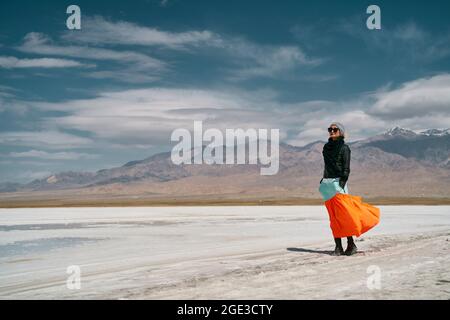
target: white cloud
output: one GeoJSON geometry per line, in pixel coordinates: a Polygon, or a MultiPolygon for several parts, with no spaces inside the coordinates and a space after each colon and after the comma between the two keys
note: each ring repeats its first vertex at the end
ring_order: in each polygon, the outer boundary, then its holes
{"type": "Polygon", "coordinates": [[[107,71],[106,70],[102,71],[95,71],[83,74],[87,77],[95,79],[114,79],[119,81],[123,81],[131,83],[144,83],[153,82],[159,79],[159,75],[153,75],[140,72],[143,70],[136,70],[136,68],[126,68],[121,70],[107,71]]]}
{"type": "MultiPolygon", "coordinates": [[[[308,57],[299,46],[289,46],[261,45],[243,38],[221,35],[208,30],[199,31],[175,32],[164,31],[153,28],[140,26],[133,23],[122,21],[114,22],[106,20],[100,16],[83,18],[83,32],[67,32],[61,37],[65,40],[78,43],[85,43],[99,46],[106,45],[125,45],[148,46],[170,49],[178,49],[213,50],[214,54],[224,55],[225,60],[234,65],[230,71],[232,80],[242,80],[257,77],[278,77],[293,71],[300,66],[307,66],[312,67],[321,64],[324,60],[308,57]]],[[[107,74],[101,72],[96,74],[96,77],[107,74]]]]}
{"type": "Polygon", "coordinates": [[[73,60],[61,59],[48,58],[30,59],[19,59],[15,57],[7,56],[0,56],[0,68],[10,69],[17,68],[58,68],[79,67],[88,66],[73,60]]]}
{"type": "Polygon", "coordinates": [[[24,146],[39,147],[53,149],[67,149],[83,147],[90,147],[93,141],[91,139],[69,134],[54,130],[48,131],[22,131],[0,132],[0,144],[12,146],[24,146]]]}
{"type": "Polygon", "coordinates": [[[417,25],[414,23],[409,23],[401,25],[400,25],[396,28],[393,30],[392,34],[393,38],[399,39],[405,41],[411,41],[415,42],[420,41],[424,41],[429,35],[422,29],[417,25]]]}
{"type": "Polygon", "coordinates": [[[123,51],[100,48],[84,46],[58,45],[53,43],[50,38],[43,34],[33,32],[26,35],[22,44],[17,49],[23,52],[45,55],[51,55],[72,57],[96,60],[109,60],[121,63],[134,63],[141,68],[157,70],[161,70],[165,68],[166,64],[162,61],[141,53],[130,51],[123,51]]]}
{"type": "Polygon", "coordinates": [[[256,77],[279,77],[295,71],[300,67],[314,67],[321,64],[325,61],[322,59],[308,57],[302,49],[297,46],[287,45],[283,46],[267,45],[258,44],[242,38],[230,37],[221,37],[212,46],[219,49],[221,54],[225,54],[228,58],[227,60],[235,66],[229,70],[232,80],[243,80],[256,77]]]}
{"type": "Polygon", "coordinates": [[[397,55],[402,58],[398,63],[409,62],[420,63],[431,62],[448,57],[450,54],[450,35],[447,29],[438,34],[433,34],[424,29],[416,23],[412,22],[397,25],[392,27],[384,26],[382,32],[367,32],[365,24],[361,24],[359,16],[354,18],[340,23],[338,29],[347,34],[360,39],[372,50],[376,50],[388,55],[397,55]]]}
{"type": "MultiPolygon", "coordinates": [[[[111,92],[102,92],[93,98],[49,103],[34,101],[27,101],[26,108],[36,108],[42,111],[62,111],[66,115],[55,117],[48,116],[40,119],[40,124],[48,131],[34,132],[8,132],[0,134],[0,143],[12,145],[21,145],[43,148],[63,149],[102,143],[112,146],[148,145],[159,146],[168,146],[171,131],[181,127],[190,129],[194,120],[203,120],[206,126],[222,129],[229,128],[279,128],[286,133],[287,143],[302,145],[320,139],[326,139],[326,128],[333,121],[339,121],[348,127],[349,136],[352,140],[359,139],[379,133],[390,127],[401,126],[419,130],[434,127],[438,128],[447,127],[450,119],[450,74],[443,74],[427,78],[418,79],[404,83],[394,88],[387,86],[373,93],[367,93],[353,99],[344,101],[312,101],[293,103],[280,102],[277,92],[270,90],[247,91],[234,88],[197,89],[171,88],[162,87],[111,92]],[[67,129],[81,130],[90,133],[93,140],[60,132],[67,129]]],[[[21,105],[21,101],[13,101],[9,102],[21,105]]]]}
{"type": "Polygon", "coordinates": [[[168,66],[164,61],[154,58],[146,54],[127,50],[117,50],[94,47],[79,45],[60,45],[56,44],[47,36],[43,34],[33,32],[27,34],[24,38],[23,42],[17,49],[23,52],[35,54],[68,57],[102,61],[113,61],[118,66],[113,66],[106,70],[99,70],[81,73],[85,76],[98,79],[112,79],[124,82],[138,83],[151,82],[158,79],[168,66]]]}
{"type": "Polygon", "coordinates": [[[35,158],[49,160],[71,160],[90,159],[94,159],[98,158],[98,155],[82,153],[72,152],[58,152],[50,153],[45,151],[39,150],[33,150],[35,149],[23,152],[12,152],[8,154],[9,157],[16,158],[35,158]]]}
{"type": "Polygon", "coordinates": [[[49,171],[38,171],[30,170],[26,170],[14,175],[14,177],[16,181],[29,182],[36,179],[42,179],[47,177],[53,174],[49,171]]]}
{"type": "Polygon", "coordinates": [[[270,90],[249,91],[227,88],[218,88],[214,90],[203,90],[172,88],[154,88],[101,93],[95,98],[54,103],[33,103],[34,107],[43,110],[63,111],[68,115],[56,118],[48,117],[42,120],[46,127],[72,129],[90,132],[94,137],[112,145],[143,145],[168,146],[171,131],[177,128],[191,128],[194,120],[202,120],[206,127],[214,127],[222,130],[228,128],[279,128],[285,135],[287,143],[302,145],[317,140],[325,140],[327,136],[326,128],[333,121],[338,121],[347,126],[347,131],[351,140],[357,140],[380,133],[389,128],[397,125],[415,129],[440,128],[449,126],[444,124],[450,117],[450,86],[450,75],[441,75],[426,79],[420,79],[406,83],[395,89],[385,88],[381,91],[362,95],[351,100],[341,101],[313,101],[294,103],[286,103],[280,102],[276,93],[270,90]]]}
{"type": "MultiPolygon", "coordinates": [[[[83,18],[83,30],[79,32],[66,32],[59,38],[57,43],[42,33],[31,32],[25,36],[23,42],[17,49],[22,52],[51,56],[58,56],[82,59],[112,61],[122,67],[114,66],[90,72],[84,73],[85,76],[98,79],[113,79],[126,82],[139,83],[151,82],[161,78],[162,74],[175,66],[144,53],[142,48],[180,50],[186,54],[197,53],[201,54],[205,53],[224,60],[222,68],[227,74],[226,80],[245,80],[257,77],[284,77],[297,74],[298,68],[310,68],[322,64],[325,60],[309,57],[299,46],[287,45],[281,46],[255,43],[244,38],[231,35],[223,35],[207,30],[198,31],[174,32],[160,30],[124,21],[113,22],[107,20],[100,16],[83,18]],[[134,50],[121,50],[117,48],[124,45],[139,47],[134,50]]],[[[329,77],[323,78],[309,78],[313,81],[327,81],[334,78],[329,77]]],[[[304,80],[309,81],[307,76],[304,80]]]]}
{"type": "Polygon", "coordinates": [[[317,107],[317,112],[307,113],[307,118],[302,124],[299,134],[291,138],[287,142],[294,145],[300,145],[317,140],[326,140],[327,134],[325,130],[332,121],[339,121],[346,126],[349,139],[358,140],[380,133],[391,127],[399,126],[419,131],[431,128],[448,128],[450,121],[450,74],[443,74],[428,78],[423,78],[404,83],[397,88],[385,87],[373,94],[364,94],[353,100],[336,102],[320,103],[317,107]]]}
{"type": "Polygon", "coordinates": [[[8,86],[0,85],[0,111],[3,111],[5,108],[5,99],[12,98],[16,97],[15,96],[14,94],[16,90],[13,88],[8,86]]]}
{"type": "Polygon", "coordinates": [[[194,120],[203,120],[206,126],[222,129],[239,126],[243,128],[279,128],[281,124],[274,119],[274,112],[264,110],[263,107],[272,107],[276,111],[278,103],[272,99],[274,93],[265,91],[249,92],[228,89],[206,90],[157,88],[129,90],[117,92],[105,92],[92,99],[76,100],[53,103],[34,102],[33,106],[42,110],[64,111],[67,116],[47,117],[40,120],[44,127],[72,129],[90,132],[97,142],[105,143],[111,145],[154,145],[168,147],[170,143],[170,133],[177,128],[186,128],[191,129],[194,120]]]}
{"type": "Polygon", "coordinates": [[[198,45],[213,41],[217,36],[212,32],[206,30],[202,31],[169,32],[153,28],[140,26],[134,23],[123,21],[112,22],[107,20],[100,16],[93,17],[83,17],[83,32],[67,32],[63,35],[63,39],[83,43],[98,45],[110,44],[119,45],[157,46],[162,47],[168,47],[173,49],[180,48],[191,45],[198,45]]]}
{"type": "Polygon", "coordinates": [[[391,90],[385,90],[374,94],[375,102],[373,106],[369,109],[368,113],[381,118],[394,120],[429,116],[430,114],[446,116],[450,116],[450,74],[443,74],[427,78],[422,78],[402,84],[399,88],[391,90]]]}

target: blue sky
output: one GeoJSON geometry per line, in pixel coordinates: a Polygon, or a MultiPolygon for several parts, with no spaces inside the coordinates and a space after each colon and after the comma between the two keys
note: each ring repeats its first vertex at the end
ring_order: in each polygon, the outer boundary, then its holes
{"type": "Polygon", "coordinates": [[[223,1],[149,1],[1,1],[0,10],[0,182],[11,181],[25,182],[61,171],[91,171],[115,166],[171,149],[170,134],[176,128],[192,128],[194,120],[203,120],[205,128],[280,128],[281,140],[294,145],[303,145],[312,141],[326,139],[329,121],[338,120],[346,125],[350,140],[362,139],[398,125],[416,130],[450,127],[450,26],[448,1],[223,1]],[[72,4],[79,5],[82,13],[81,30],[66,30],[66,8],[72,4]],[[366,9],[372,3],[381,7],[382,30],[366,29],[366,9]]]}

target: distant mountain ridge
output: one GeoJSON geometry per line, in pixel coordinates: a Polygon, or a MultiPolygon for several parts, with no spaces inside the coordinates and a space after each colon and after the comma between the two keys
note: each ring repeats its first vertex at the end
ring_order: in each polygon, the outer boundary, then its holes
{"type": "MultiPolygon", "coordinates": [[[[284,143],[280,143],[280,169],[278,174],[273,176],[260,176],[259,165],[173,165],[169,152],[160,153],[141,160],[130,161],[120,167],[100,170],[96,172],[61,172],[23,185],[7,183],[0,186],[0,192],[54,192],[64,190],[77,190],[78,193],[127,194],[177,195],[226,193],[231,194],[289,194],[307,196],[317,196],[317,183],[323,172],[322,149],[325,141],[316,141],[302,147],[296,147],[284,143]]],[[[450,184],[450,129],[431,129],[416,133],[409,129],[394,127],[381,134],[362,140],[349,143],[352,152],[350,185],[354,185],[362,193],[374,192],[373,184],[383,181],[384,192],[396,195],[408,195],[449,196],[450,184]]]]}
{"type": "Polygon", "coordinates": [[[417,133],[411,130],[398,127],[394,127],[383,134],[374,137],[366,141],[362,141],[363,145],[376,147],[386,152],[398,154],[408,158],[412,158],[432,164],[448,168],[450,159],[449,160],[450,140],[450,129],[430,129],[417,133]]]}

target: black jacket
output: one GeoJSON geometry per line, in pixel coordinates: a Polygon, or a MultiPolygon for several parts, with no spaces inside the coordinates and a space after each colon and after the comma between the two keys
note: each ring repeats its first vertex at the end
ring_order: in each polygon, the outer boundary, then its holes
{"type": "Polygon", "coordinates": [[[350,172],[350,165],[351,151],[348,145],[343,143],[337,147],[335,151],[328,148],[328,152],[325,144],[323,151],[325,167],[324,166],[324,171],[323,178],[340,178],[340,186],[343,188],[348,180],[350,172]],[[333,161],[326,161],[326,156],[333,161]]]}

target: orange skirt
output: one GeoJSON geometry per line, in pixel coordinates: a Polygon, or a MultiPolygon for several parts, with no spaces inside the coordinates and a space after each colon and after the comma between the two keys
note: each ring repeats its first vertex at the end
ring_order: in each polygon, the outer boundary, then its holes
{"type": "Polygon", "coordinates": [[[330,225],[334,238],[342,238],[352,236],[359,236],[374,227],[379,223],[380,215],[380,209],[369,204],[363,202],[361,197],[348,194],[338,193],[324,203],[326,207],[330,218],[330,225]]]}

